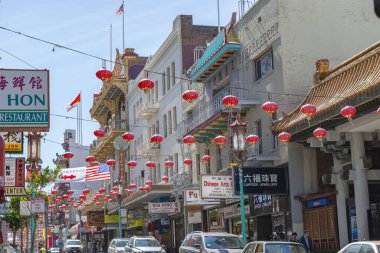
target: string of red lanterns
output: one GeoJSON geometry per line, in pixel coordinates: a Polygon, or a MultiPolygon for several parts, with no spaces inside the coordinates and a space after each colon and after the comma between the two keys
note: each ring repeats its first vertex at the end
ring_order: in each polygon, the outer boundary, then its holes
{"type": "Polygon", "coordinates": [[[211,158],[211,156],[209,155],[204,155],[201,160],[206,163],[209,162],[210,162],[211,158]]]}
{"type": "Polygon", "coordinates": [[[252,145],[254,145],[260,140],[259,136],[253,134],[249,134],[251,135],[248,135],[245,139],[246,142],[252,145]]]}
{"type": "Polygon", "coordinates": [[[156,166],[155,162],[151,161],[149,161],[146,163],[146,167],[150,168],[151,169],[155,167],[156,166]]]}
{"type": "Polygon", "coordinates": [[[95,161],[95,157],[93,156],[87,156],[85,159],[85,161],[89,163],[93,163],[95,161]]]}
{"type": "Polygon", "coordinates": [[[113,159],[108,159],[106,162],[107,165],[110,166],[115,166],[116,165],[116,161],[113,159]]]}
{"type": "Polygon", "coordinates": [[[233,108],[237,105],[238,105],[239,101],[237,97],[232,95],[228,95],[224,97],[223,97],[222,101],[223,105],[227,107],[228,109],[232,109],[233,108]]]}
{"type": "Polygon", "coordinates": [[[168,161],[165,161],[164,165],[167,167],[173,167],[174,166],[174,162],[170,160],[166,160],[168,161]]]}

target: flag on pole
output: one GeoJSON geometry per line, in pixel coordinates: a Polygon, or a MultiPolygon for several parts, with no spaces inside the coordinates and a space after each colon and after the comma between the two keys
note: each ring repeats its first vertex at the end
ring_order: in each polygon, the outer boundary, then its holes
{"type": "Polygon", "coordinates": [[[122,15],[124,11],[124,10],[123,3],[117,11],[116,14],[118,15],[122,15]]]}
{"type": "Polygon", "coordinates": [[[105,163],[100,163],[86,168],[85,182],[86,181],[95,181],[106,180],[110,180],[110,167],[105,163]]]}
{"type": "Polygon", "coordinates": [[[81,96],[80,92],[77,96],[72,102],[68,104],[67,108],[67,112],[69,111],[74,107],[81,102],[81,98],[80,94],[81,96]]]}

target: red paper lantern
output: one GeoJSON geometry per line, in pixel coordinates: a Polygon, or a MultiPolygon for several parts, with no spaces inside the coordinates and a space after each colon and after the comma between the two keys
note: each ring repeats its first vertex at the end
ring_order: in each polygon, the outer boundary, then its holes
{"type": "Polygon", "coordinates": [[[58,194],[58,190],[52,190],[51,193],[53,195],[57,195],[58,194]]]}
{"type": "Polygon", "coordinates": [[[188,158],[185,158],[187,159],[183,159],[185,160],[183,161],[185,165],[192,165],[192,159],[188,158]]]}
{"type": "Polygon", "coordinates": [[[269,114],[273,114],[274,113],[278,110],[278,106],[275,102],[269,101],[267,102],[262,105],[262,109],[269,114]]]}
{"type": "Polygon", "coordinates": [[[164,165],[167,167],[173,167],[174,166],[174,162],[170,160],[166,160],[168,161],[165,161],[164,165]]]}
{"type": "Polygon", "coordinates": [[[65,152],[63,155],[64,158],[66,159],[70,159],[74,157],[74,154],[71,152],[65,152]]]}
{"type": "Polygon", "coordinates": [[[313,131],[313,136],[317,138],[321,141],[322,141],[322,139],[326,136],[327,132],[325,129],[319,127],[313,131]]]}
{"type": "Polygon", "coordinates": [[[105,134],[103,130],[101,129],[96,130],[94,131],[94,135],[98,138],[103,138],[105,134]]]}
{"type": "Polygon", "coordinates": [[[219,145],[223,145],[227,142],[227,138],[224,136],[220,135],[214,138],[214,142],[219,145]]]}
{"type": "Polygon", "coordinates": [[[119,186],[114,186],[113,188],[112,186],[112,191],[117,192],[119,191],[119,186]]]}
{"type": "Polygon", "coordinates": [[[104,198],[106,200],[110,199],[110,195],[105,195],[104,198]]]}
{"type": "Polygon", "coordinates": [[[86,196],[84,195],[80,195],[79,198],[84,201],[85,199],[86,201],[86,196]]]}
{"type": "Polygon", "coordinates": [[[143,79],[138,82],[138,87],[146,93],[150,90],[154,88],[154,82],[151,80],[147,79],[143,79]]]}
{"type": "Polygon", "coordinates": [[[90,206],[89,205],[89,204],[85,202],[82,204],[86,207],[90,206]]]}
{"type": "Polygon", "coordinates": [[[105,200],[109,203],[112,203],[114,201],[111,199],[105,200]]]}
{"type": "Polygon", "coordinates": [[[108,70],[103,67],[104,68],[102,68],[96,72],[96,77],[103,81],[107,81],[111,79],[112,77],[112,72],[108,70]]]}
{"type": "Polygon", "coordinates": [[[79,207],[79,205],[78,204],[74,204],[73,206],[75,209],[79,207]]]}
{"type": "Polygon", "coordinates": [[[316,112],[317,111],[316,106],[315,106],[311,104],[306,104],[302,106],[300,110],[301,112],[302,113],[307,116],[307,119],[310,120],[311,118],[316,112]]]}
{"type": "Polygon", "coordinates": [[[128,167],[133,168],[135,168],[137,166],[137,162],[132,160],[127,163],[128,167]]]}
{"type": "Polygon", "coordinates": [[[48,209],[54,209],[55,207],[55,205],[50,205],[49,204],[48,209]]]}
{"type": "Polygon", "coordinates": [[[246,142],[250,144],[254,145],[260,140],[259,136],[253,134],[249,134],[251,135],[248,135],[245,139],[246,142]]]}
{"type": "Polygon", "coordinates": [[[184,100],[190,103],[191,103],[198,98],[198,92],[194,90],[188,90],[184,92],[183,91],[182,97],[184,100]]]}
{"type": "Polygon", "coordinates": [[[289,142],[291,138],[291,134],[290,134],[286,132],[283,132],[279,134],[277,138],[282,142],[285,143],[289,142]]]}
{"type": "Polygon", "coordinates": [[[102,194],[106,192],[106,189],[102,187],[99,189],[99,193],[103,193],[102,194]]]}
{"type": "Polygon", "coordinates": [[[57,202],[59,202],[63,199],[62,198],[61,196],[57,196],[56,199],[57,202]]]}
{"type": "Polygon", "coordinates": [[[74,191],[72,190],[68,190],[67,193],[69,195],[73,195],[74,193],[74,191]]]}
{"type": "Polygon", "coordinates": [[[353,116],[355,116],[357,111],[355,107],[353,106],[345,106],[345,107],[341,109],[341,114],[344,118],[345,117],[349,119],[352,119],[353,116]]]}
{"type": "Polygon", "coordinates": [[[134,193],[134,191],[133,190],[125,189],[127,190],[126,193],[126,194],[130,195],[134,193]]]}
{"type": "Polygon", "coordinates": [[[131,189],[135,189],[137,187],[135,183],[134,185],[133,183],[129,185],[130,190],[131,189]]]}
{"type": "Polygon", "coordinates": [[[116,161],[112,159],[110,159],[106,161],[106,164],[109,166],[115,166],[116,165],[116,161]]]}
{"type": "Polygon", "coordinates": [[[222,100],[223,105],[224,105],[228,108],[230,109],[234,107],[238,104],[239,101],[238,98],[232,95],[229,95],[225,96],[222,100]]]}
{"type": "Polygon", "coordinates": [[[70,197],[69,196],[65,194],[61,197],[65,200],[66,200],[70,197]]]}
{"type": "Polygon", "coordinates": [[[146,185],[151,186],[153,185],[153,182],[151,180],[147,180],[145,183],[146,185]]]}
{"type": "Polygon", "coordinates": [[[196,139],[195,137],[191,135],[186,135],[188,136],[185,136],[183,140],[184,144],[190,145],[195,143],[196,139]]]}
{"type": "Polygon", "coordinates": [[[145,191],[145,187],[138,187],[138,191],[145,191]]]}
{"type": "Polygon", "coordinates": [[[111,194],[114,198],[115,197],[119,196],[119,193],[117,192],[111,192],[111,194]]]}
{"type": "Polygon", "coordinates": [[[169,181],[169,177],[168,176],[164,176],[160,179],[164,182],[168,182],[169,181]]]}
{"type": "Polygon", "coordinates": [[[73,198],[69,198],[67,201],[70,203],[71,203],[75,200],[73,198]]]}
{"type": "Polygon", "coordinates": [[[158,134],[155,134],[151,137],[150,142],[153,143],[159,144],[163,141],[163,137],[162,136],[158,134]]]}
{"type": "Polygon", "coordinates": [[[93,163],[95,161],[95,157],[93,156],[87,156],[85,160],[85,161],[89,163],[93,163]]]}
{"type": "Polygon", "coordinates": [[[90,190],[88,189],[84,189],[82,193],[85,195],[86,195],[90,193],[90,190]]]}
{"type": "Polygon", "coordinates": [[[148,161],[146,164],[147,167],[150,168],[154,168],[156,166],[154,162],[152,161],[148,161]]]}
{"type": "Polygon", "coordinates": [[[379,116],[380,114],[380,107],[379,107],[376,112],[379,116]]]}
{"type": "Polygon", "coordinates": [[[123,134],[122,137],[124,140],[129,142],[133,140],[135,136],[134,135],[134,134],[130,132],[127,132],[123,134]]]}
{"type": "Polygon", "coordinates": [[[205,162],[209,162],[211,160],[211,156],[209,155],[205,155],[202,157],[202,161],[205,162]]]}
{"type": "Polygon", "coordinates": [[[95,204],[98,206],[102,205],[101,204],[101,202],[97,201],[95,204]]]}
{"type": "Polygon", "coordinates": [[[66,204],[62,204],[61,207],[63,209],[67,207],[66,204]]]}

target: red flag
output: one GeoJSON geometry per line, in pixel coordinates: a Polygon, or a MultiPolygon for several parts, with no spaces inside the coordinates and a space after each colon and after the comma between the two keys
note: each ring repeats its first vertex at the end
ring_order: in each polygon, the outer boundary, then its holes
{"type": "Polygon", "coordinates": [[[79,103],[81,102],[81,94],[79,93],[75,99],[70,103],[69,103],[67,107],[67,111],[69,111],[79,103]]]}
{"type": "Polygon", "coordinates": [[[123,5],[123,3],[117,11],[116,14],[118,15],[122,15],[124,11],[123,5]]]}

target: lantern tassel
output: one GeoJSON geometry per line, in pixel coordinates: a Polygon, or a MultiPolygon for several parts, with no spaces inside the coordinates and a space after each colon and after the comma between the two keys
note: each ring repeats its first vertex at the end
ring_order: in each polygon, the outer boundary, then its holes
{"type": "Polygon", "coordinates": [[[348,117],[348,120],[352,126],[356,126],[355,125],[352,118],[350,117],[348,117]]]}
{"type": "Polygon", "coordinates": [[[323,138],[321,138],[319,139],[321,143],[321,147],[323,148],[324,146],[323,142],[323,138]]]}

